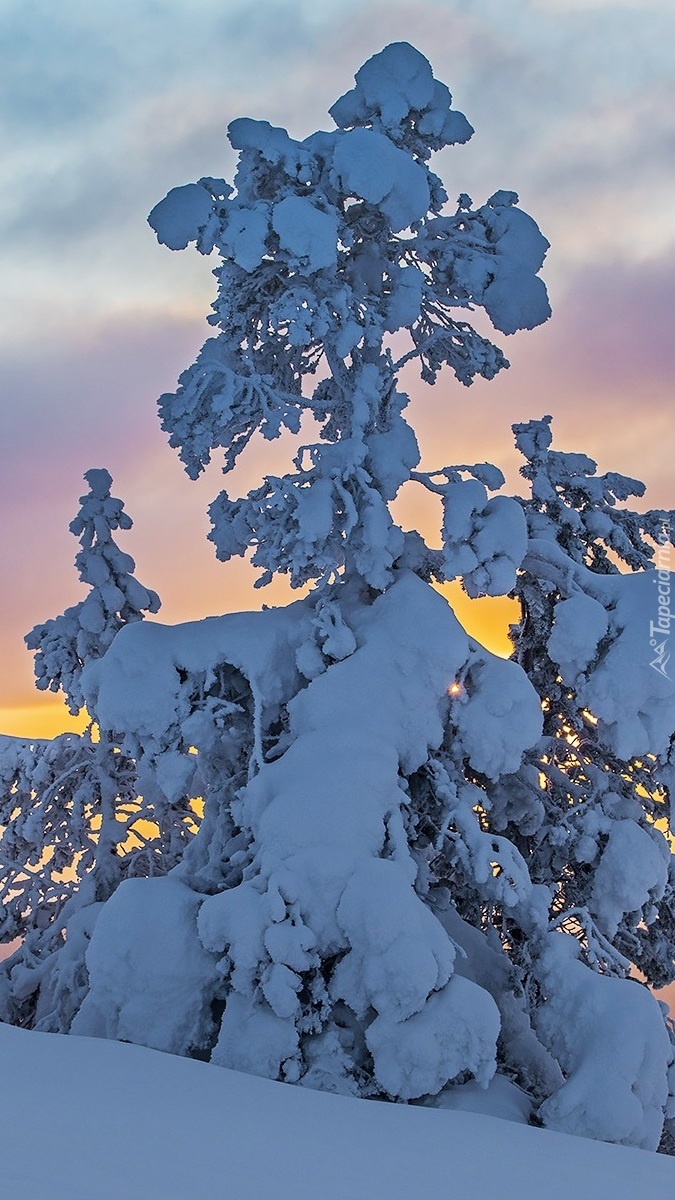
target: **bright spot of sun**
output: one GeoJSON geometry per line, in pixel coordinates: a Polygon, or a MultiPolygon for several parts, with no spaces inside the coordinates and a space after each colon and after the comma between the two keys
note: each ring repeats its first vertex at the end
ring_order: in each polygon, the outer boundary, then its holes
{"type": "Polygon", "coordinates": [[[456,681],[449,685],[447,690],[449,696],[456,696],[462,693],[462,685],[456,681]]]}

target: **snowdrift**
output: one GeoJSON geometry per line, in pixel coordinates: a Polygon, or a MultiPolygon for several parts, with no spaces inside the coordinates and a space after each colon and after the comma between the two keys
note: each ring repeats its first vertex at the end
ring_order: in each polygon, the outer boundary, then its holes
{"type": "Polygon", "coordinates": [[[634,1200],[635,1196],[666,1197],[675,1191],[675,1162],[662,1156],[537,1129],[481,1114],[378,1103],[316,1092],[121,1043],[37,1033],[0,1024],[5,1106],[0,1135],[2,1195],[17,1200],[164,1200],[376,1200],[411,1200],[428,1195],[440,1200],[519,1200],[542,1195],[549,1200],[634,1200]]]}

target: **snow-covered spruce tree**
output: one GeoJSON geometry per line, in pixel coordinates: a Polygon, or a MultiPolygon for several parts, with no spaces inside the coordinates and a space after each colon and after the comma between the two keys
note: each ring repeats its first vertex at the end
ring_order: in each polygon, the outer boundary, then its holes
{"type": "MultiPolygon", "coordinates": [[[[0,943],[21,942],[0,973],[0,1018],[45,1029],[61,1029],[68,1026],[87,985],[83,957],[93,915],[124,878],[165,873],[179,861],[196,821],[189,797],[172,795],[170,805],[129,755],[122,753],[113,730],[97,730],[95,709],[90,707],[91,722],[83,734],[63,734],[50,741],[0,737],[0,943]],[[68,953],[63,952],[66,926],[68,930],[68,953]]],[[[91,587],[87,597],[60,616],[34,628],[25,640],[34,651],[37,688],[63,692],[73,714],[85,705],[80,682],[85,668],[104,654],[118,630],[160,608],[159,598],[134,579],[134,560],[117,546],[112,533],[133,525],[120,500],[110,496],[111,476],[98,468],[85,474],[90,491],[81,498],[81,509],[69,527],[81,545],[75,561],[80,580],[91,587]]]]}
{"type": "MultiPolygon", "coordinates": [[[[521,775],[536,765],[544,777],[542,818],[531,842],[530,877],[555,880],[550,929],[565,929],[577,939],[571,977],[568,944],[552,938],[532,972],[547,999],[534,1018],[540,1035],[559,1060],[568,1079],[565,1087],[542,1106],[546,1123],[574,1131],[585,1126],[596,1137],[612,1137],[622,1127],[625,1141],[653,1070],[653,1048],[635,1017],[635,985],[617,987],[608,977],[624,978],[633,962],[653,986],[663,986],[675,979],[675,857],[672,852],[672,767],[675,738],[675,686],[655,656],[653,628],[659,625],[659,593],[670,584],[670,572],[654,570],[655,548],[674,544],[675,512],[660,510],[635,513],[624,502],[645,492],[643,483],[612,472],[600,477],[588,456],[551,451],[550,417],[514,427],[517,446],[527,460],[521,472],[530,483],[531,497],[525,502],[530,540],[517,587],[524,618],[514,633],[516,654],[542,698],[545,726],[539,755],[526,754],[521,775]],[[587,979],[582,962],[600,972],[576,1036],[595,1041],[595,1073],[582,1061],[566,1027],[574,1012],[562,983],[587,979]],[[615,1103],[603,1108],[596,1100],[607,1075],[598,1068],[606,1053],[614,1057],[615,1103]]],[[[666,1106],[671,1143],[674,1124],[675,1067],[670,1067],[670,1098],[666,1106]]]]}
{"type": "Polygon", "coordinates": [[[90,589],[84,600],[66,610],[62,615],[34,627],[25,639],[28,649],[35,651],[34,667],[37,689],[64,692],[71,713],[78,714],[84,705],[80,683],[83,666],[104,654],[116,634],[125,624],[142,619],[145,612],[156,613],[161,605],[156,593],[145,588],[134,576],[134,560],[117,546],[112,534],[118,529],[128,530],[133,524],[121,501],[110,495],[112,478],[106,469],[91,469],[83,476],[89,487],[88,493],[80,498],[81,509],[70,525],[70,530],[79,540],[81,548],[74,561],[79,577],[90,589]]]}
{"type": "Polygon", "coordinates": [[[524,756],[543,774],[546,834],[537,833],[536,861],[529,863],[532,876],[558,881],[554,907],[559,923],[576,923],[584,953],[622,972],[633,962],[654,986],[663,986],[675,978],[675,863],[663,833],[672,823],[670,790],[666,781],[674,741],[673,690],[669,677],[653,669],[649,629],[656,612],[655,547],[675,539],[675,513],[658,509],[640,513],[617,505],[644,493],[644,484],[615,473],[597,476],[595,463],[585,455],[551,451],[550,417],[514,427],[517,445],[527,460],[520,472],[530,481],[531,495],[525,502],[531,543],[515,588],[524,616],[513,632],[516,657],[541,696],[545,729],[540,747],[524,756]],[[618,566],[628,567],[633,574],[621,574],[618,566]]]}
{"type": "MultiPolygon", "coordinates": [[[[126,880],[92,916],[85,994],[69,1027],[73,1032],[130,1040],[276,1078],[362,1096],[454,1104],[458,1088],[523,1086],[550,1125],[654,1148],[663,1127],[671,1049],[661,1009],[645,987],[607,973],[604,961],[582,956],[578,925],[558,921],[559,881],[530,874],[532,811],[546,810],[548,779],[542,765],[542,700],[520,663],[501,661],[468,637],[431,583],[460,577],[470,595],[509,593],[523,564],[543,579],[568,559],[552,537],[544,553],[528,527],[529,503],[489,494],[504,481],[488,463],[420,471],[416,437],[402,416],[408,400],[397,384],[403,365],[416,362],[428,383],[447,365],[463,384],[506,366],[502,353],[461,317],[480,306],[503,333],[536,326],[549,315],[545,291],[537,275],[548,245],[513,193],[499,192],[477,210],[465,194],[449,214],[443,187],[426,165],[432,152],[473,132],[422,56],[407,44],[395,44],[368,61],[331,112],[337,127],[299,142],[262,121],[233,121],[229,139],[240,154],[234,188],[212,177],[171,191],[149,218],[163,243],[221,255],[212,322],[219,330],[160,406],[163,425],[192,477],[222,448],[226,473],[255,434],[303,433],[291,470],[234,501],[223,491],[211,505],[212,539],[221,560],[250,551],[265,584],[276,571],[314,587],[306,599],[284,609],[216,618],[173,629],[139,622],[120,631],[105,655],[82,671],[82,693],[104,730],[118,730],[119,745],[165,793],[203,795],[205,819],[175,870],[163,878],[126,880]],[[395,525],[388,504],[408,481],[438,494],[443,512],[440,550],[395,525]],[[593,1049],[604,1037],[602,1063],[593,1049]]],[[[668,692],[643,696],[650,738],[668,692]]],[[[601,650],[608,660],[624,629],[613,625],[601,650]]]]}
{"type": "Polygon", "coordinates": [[[469,924],[488,932],[489,947],[507,952],[513,991],[506,1005],[501,998],[500,1062],[542,1104],[538,1114],[550,1126],[611,1140],[655,1145],[666,1105],[668,1047],[650,994],[627,978],[632,963],[640,967],[651,985],[661,986],[675,979],[675,862],[666,835],[671,819],[667,773],[675,723],[675,690],[670,680],[652,669],[649,639],[655,592],[654,546],[673,534],[673,512],[635,513],[617,503],[644,492],[644,485],[614,473],[600,477],[588,456],[551,451],[550,417],[515,427],[517,445],[527,459],[521,473],[530,481],[531,496],[522,502],[528,521],[528,548],[514,588],[524,616],[513,632],[516,658],[538,691],[545,719],[541,739],[524,754],[519,770],[491,781],[467,765],[451,719],[445,741],[413,780],[414,851],[425,860],[430,899],[437,905],[444,884],[455,912],[469,924]],[[490,854],[480,859],[481,843],[462,797],[472,798],[490,854]],[[541,1045],[536,1054],[523,1053],[523,1010],[541,1045]],[[617,564],[630,565],[634,574],[620,574],[617,564]],[[551,1068],[565,1076],[555,1087],[551,1068]]]}

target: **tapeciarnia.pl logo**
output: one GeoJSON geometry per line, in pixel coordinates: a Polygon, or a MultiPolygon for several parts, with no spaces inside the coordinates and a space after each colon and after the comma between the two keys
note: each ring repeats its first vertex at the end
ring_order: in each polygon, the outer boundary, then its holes
{"type": "Polygon", "coordinates": [[[672,620],[674,616],[671,607],[670,532],[669,527],[664,524],[657,542],[657,546],[655,566],[656,572],[654,581],[657,586],[657,621],[650,620],[650,646],[655,654],[649,665],[666,678],[671,679],[667,667],[671,657],[669,645],[672,620]]]}

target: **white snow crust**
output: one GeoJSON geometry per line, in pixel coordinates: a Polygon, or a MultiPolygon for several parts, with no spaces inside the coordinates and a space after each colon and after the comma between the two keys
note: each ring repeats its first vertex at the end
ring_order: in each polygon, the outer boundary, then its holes
{"type": "Polygon", "coordinates": [[[159,241],[173,250],[183,249],[198,236],[199,230],[205,226],[213,211],[213,201],[208,192],[198,182],[172,188],[165,198],[157,204],[148,217],[148,222],[155,231],[159,241]]]}
{"type": "MultiPolygon", "coordinates": [[[[309,622],[299,604],[280,609],[212,617],[171,627],[152,621],[125,626],[103,660],[91,663],[83,672],[83,685],[91,711],[96,711],[101,727],[125,732],[129,749],[138,754],[140,746],[147,755],[160,755],[177,742],[183,722],[190,720],[191,710],[181,682],[182,675],[209,675],[223,661],[243,671],[258,702],[276,703],[298,685],[295,649],[309,622]]],[[[168,757],[167,774],[182,769],[179,759],[168,757]]]]}
{"type": "Polygon", "coordinates": [[[553,932],[542,954],[539,977],[547,1001],[537,1012],[537,1031],[559,1061],[566,1076],[565,1084],[545,1102],[539,1111],[548,1128],[654,1150],[662,1130],[664,1108],[668,1098],[668,1067],[673,1055],[658,1001],[639,982],[596,973],[579,961],[575,940],[553,932]]]}
{"type": "Polygon", "coordinates": [[[272,223],[275,231],[279,236],[281,246],[288,250],[313,272],[336,264],[338,225],[334,215],[324,212],[304,197],[289,195],[274,206],[272,223]]]}
{"type": "Polygon", "coordinates": [[[444,564],[448,579],[461,575],[465,589],[470,596],[506,594],[515,587],[516,572],[521,565],[527,549],[527,525],[522,506],[510,497],[496,496],[488,500],[486,487],[477,478],[450,483],[444,488],[443,505],[443,540],[445,547],[444,564]]]}
{"type": "Polygon", "coordinates": [[[591,901],[591,910],[599,919],[601,926],[608,936],[613,937],[624,914],[637,912],[650,902],[658,901],[664,894],[669,872],[669,845],[657,831],[655,837],[630,819],[612,821],[607,842],[596,870],[591,901]]]}
{"type": "Polygon", "coordinates": [[[153,1014],[146,1040],[150,1047],[174,1053],[183,1052],[186,1045],[200,1044],[207,1019],[214,960],[203,949],[196,935],[196,920],[199,897],[174,877],[127,880],[101,908],[92,941],[86,953],[91,986],[71,1026],[74,1034],[134,1042],[140,1021],[147,1027],[148,1012],[153,1014]]]}
{"type": "Polygon", "coordinates": [[[399,232],[422,218],[429,208],[430,196],[426,170],[397,147],[383,134],[376,130],[354,129],[345,133],[335,146],[332,168],[336,184],[348,196],[358,197],[374,205],[378,205],[387,218],[393,232],[399,232]]]}
{"type": "Polygon", "coordinates": [[[452,710],[463,745],[466,749],[471,765],[492,779],[516,770],[520,763],[524,750],[535,743],[541,732],[542,716],[538,699],[533,703],[536,694],[524,673],[515,663],[490,656],[471,668],[468,678],[470,689],[461,694],[452,710]]]}
{"type": "MultiPolygon", "coordinates": [[[[429,1195],[442,1200],[483,1200],[491,1195],[510,1200],[546,1195],[547,1200],[628,1200],[669,1196],[675,1187],[675,1163],[666,1157],[531,1128],[497,1117],[505,1113],[501,1089],[488,1093],[495,1115],[375,1103],[280,1084],[136,1046],[82,1038],[42,1034],[0,1024],[0,1054],[6,1103],[0,1134],[3,1190],[13,1200],[196,1200],[402,1200],[429,1195]],[[39,1132],[29,1115],[34,1112],[40,1097],[39,1132]]],[[[473,1107],[474,1095],[466,1096],[467,1107],[473,1107]]]]}

